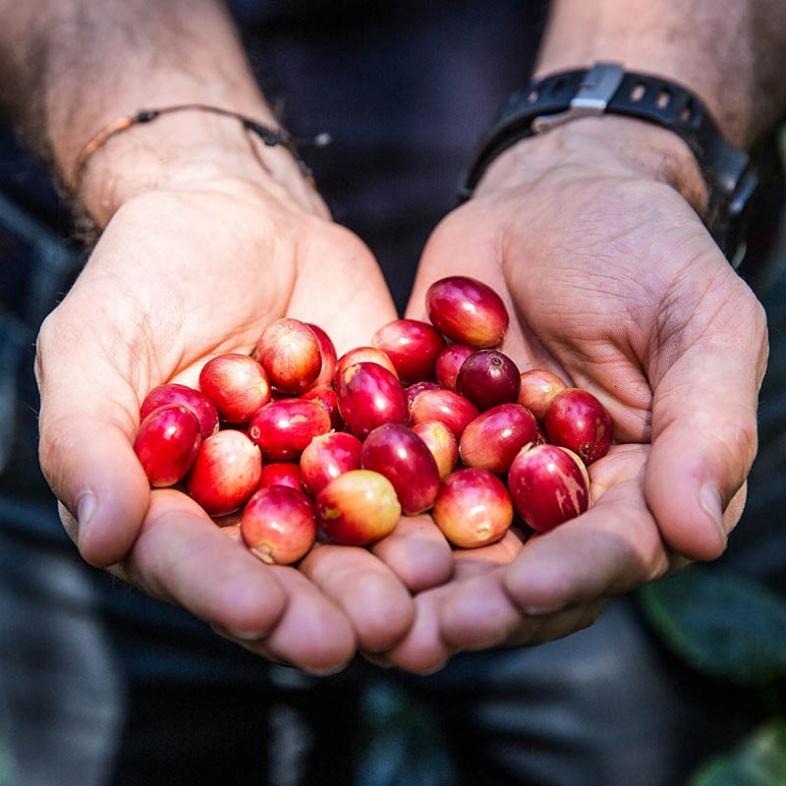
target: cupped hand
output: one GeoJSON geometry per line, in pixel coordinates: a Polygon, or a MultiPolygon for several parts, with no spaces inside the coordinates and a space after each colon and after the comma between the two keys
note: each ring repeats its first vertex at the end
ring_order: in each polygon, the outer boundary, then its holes
{"type": "MultiPolygon", "coordinates": [[[[193,501],[177,490],[151,490],[132,449],[140,402],[150,388],[169,380],[194,385],[206,360],[223,352],[250,352],[269,321],[288,315],[321,325],[342,351],[366,341],[379,325],[396,317],[393,305],[373,256],[351,232],[331,222],[317,199],[306,210],[274,183],[269,187],[240,177],[178,178],[130,199],[113,215],[74,287],[47,319],[39,336],[37,372],[41,393],[40,454],[43,471],[60,502],[63,522],[88,563],[109,569],[153,597],[180,605],[252,651],[313,671],[336,670],[348,661],[358,645],[386,650],[406,633],[415,613],[408,587],[380,560],[364,549],[318,547],[307,561],[307,570],[266,566],[225,535],[193,501]]],[[[449,550],[439,541],[430,550],[416,534],[414,541],[404,541],[388,560],[415,587],[440,582],[451,569],[449,550]],[[420,568],[412,575],[408,554],[416,550],[420,568]]]]}
{"type": "Polygon", "coordinates": [[[449,215],[435,231],[424,252],[410,307],[412,317],[423,317],[425,288],[442,276],[462,274],[482,279],[503,295],[511,314],[511,327],[503,347],[523,368],[545,367],[597,395],[614,418],[616,446],[591,468],[593,505],[587,513],[545,535],[469,553],[457,551],[454,581],[417,598],[418,614],[410,635],[392,652],[390,662],[422,670],[436,668],[456,650],[540,641],[566,634],[593,621],[607,596],[623,593],[688,561],[712,559],[724,552],[728,533],[741,516],[747,475],[756,451],[756,405],[767,356],[766,318],[760,303],[727,263],[682,192],[700,206],[703,190],[690,155],[670,133],[618,117],[574,122],[541,137],[520,143],[495,162],[472,199],[449,215]]]}

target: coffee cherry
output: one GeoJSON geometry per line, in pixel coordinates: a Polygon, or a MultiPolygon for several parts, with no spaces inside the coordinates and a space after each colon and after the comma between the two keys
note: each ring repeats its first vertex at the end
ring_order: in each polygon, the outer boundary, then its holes
{"type": "Polygon", "coordinates": [[[539,532],[546,532],[558,525],[585,512],[589,502],[589,479],[581,460],[569,450],[553,445],[542,445],[522,450],[513,461],[508,476],[508,484],[517,512],[529,526],[539,532]]]}
{"type": "Polygon", "coordinates": [[[481,350],[468,357],[462,365],[457,378],[456,386],[457,392],[472,402],[482,411],[501,404],[517,402],[520,386],[520,373],[514,362],[506,355],[495,350],[481,350]]]}
{"type": "Polygon", "coordinates": [[[337,389],[339,408],[342,417],[351,432],[363,440],[374,428],[385,423],[408,423],[409,415],[405,391],[395,376],[380,365],[364,362],[347,367],[338,379],[337,389]]]}
{"type": "Polygon", "coordinates": [[[373,347],[359,347],[350,350],[340,357],[337,362],[334,380],[337,387],[339,380],[348,367],[361,363],[374,363],[381,366],[390,372],[397,380],[399,376],[395,366],[385,352],[373,347]]]}
{"type": "Polygon", "coordinates": [[[332,428],[339,429],[344,425],[338,407],[338,399],[337,394],[333,388],[328,386],[321,385],[313,387],[301,396],[302,399],[316,402],[322,406],[329,416],[332,428]]]}
{"type": "Polygon", "coordinates": [[[319,491],[316,502],[318,522],[329,539],[338,544],[360,546],[368,545],[390,534],[395,527],[401,514],[401,508],[392,485],[386,478],[378,473],[366,470],[354,470],[341,475],[319,491]]]}
{"type": "Polygon", "coordinates": [[[474,548],[494,543],[502,538],[511,525],[513,518],[513,510],[509,494],[501,480],[487,470],[479,469],[462,469],[450,474],[442,484],[434,506],[433,517],[441,531],[452,544],[461,548],[474,548]]]}
{"type": "Polygon", "coordinates": [[[412,428],[413,433],[420,437],[434,457],[438,468],[440,480],[444,480],[453,470],[458,460],[458,442],[452,431],[442,423],[437,421],[427,421],[415,424],[412,428]]]}
{"type": "Polygon", "coordinates": [[[497,474],[505,473],[520,450],[526,445],[534,444],[537,438],[537,422],[529,410],[517,404],[502,404],[482,413],[469,424],[462,434],[459,449],[461,459],[466,466],[485,469],[497,474]]]}
{"type": "Polygon", "coordinates": [[[600,402],[590,392],[576,388],[567,388],[554,396],[544,418],[544,423],[548,439],[552,443],[569,449],[576,453],[587,465],[605,456],[609,449],[613,435],[613,426],[610,416],[600,402]]]}
{"type": "Polygon", "coordinates": [[[150,412],[140,425],[134,444],[134,449],[152,487],[167,487],[175,484],[187,473],[194,461],[201,442],[200,426],[196,416],[190,409],[182,405],[171,404],[159,407],[150,412]]]}
{"type": "Polygon", "coordinates": [[[140,408],[140,420],[144,420],[153,410],[161,406],[172,404],[179,404],[192,411],[197,418],[200,425],[201,435],[204,439],[214,433],[218,428],[219,422],[216,408],[209,398],[201,392],[178,383],[169,383],[158,386],[150,391],[144,399],[140,408]]]}
{"type": "Polygon", "coordinates": [[[313,506],[303,492],[285,486],[277,485],[256,492],[243,510],[240,527],[243,540],[251,552],[263,562],[270,564],[287,565],[297,562],[310,550],[316,539],[317,528],[313,506]]]}
{"type": "Polygon", "coordinates": [[[315,383],[321,371],[322,359],[319,342],[315,334],[306,324],[295,319],[285,318],[271,323],[264,331],[257,344],[256,357],[265,369],[272,385],[281,392],[295,394],[305,391],[315,383]]]}
{"type": "Polygon", "coordinates": [[[425,511],[432,507],[440,485],[439,471],[435,460],[425,443],[407,427],[396,424],[385,424],[374,429],[363,442],[361,453],[361,466],[365,469],[375,471],[385,476],[392,484],[405,515],[415,515],[425,511]]]}
{"type": "Polygon", "coordinates": [[[445,347],[440,353],[437,358],[435,366],[435,372],[437,380],[443,388],[454,391],[456,390],[456,384],[459,372],[465,360],[477,350],[465,344],[452,344],[445,347]]]}
{"type": "Polygon", "coordinates": [[[258,411],[250,421],[248,433],[252,441],[259,446],[264,457],[271,460],[284,460],[297,458],[314,437],[329,432],[331,427],[330,419],[324,408],[314,401],[293,398],[273,401],[258,411]]]}
{"type": "Polygon", "coordinates": [[[307,327],[310,328],[318,342],[321,359],[321,368],[318,376],[313,386],[332,385],[336,368],[337,360],[337,355],[335,347],[332,341],[328,335],[323,329],[316,325],[311,323],[306,323],[307,327]]]}
{"type": "Polygon", "coordinates": [[[494,347],[502,342],[509,323],[509,318],[504,303],[497,293],[485,284],[472,278],[460,276],[454,276],[439,280],[430,286],[426,295],[426,302],[429,318],[436,328],[446,336],[454,341],[476,347],[494,347]]]}
{"type": "Polygon", "coordinates": [[[418,394],[412,405],[411,415],[413,423],[419,423],[435,420],[444,423],[459,439],[465,428],[479,413],[476,407],[466,399],[458,394],[445,390],[428,390],[418,394]]]}
{"type": "Polygon", "coordinates": [[[210,516],[224,516],[240,508],[250,497],[257,488],[260,480],[262,464],[260,451],[241,431],[223,429],[202,442],[191,470],[186,479],[187,491],[210,516]]]}
{"type": "Polygon", "coordinates": [[[332,432],[314,438],[301,455],[300,466],[304,484],[311,495],[316,496],[328,483],[348,471],[360,469],[361,441],[351,434],[340,432],[332,432]]]}
{"type": "Polygon", "coordinates": [[[297,464],[286,462],[274,462],[263,465],[258,489],[268,488],[275,485],[283,485],[298,491],[303,491],[303,485],[300,470],[297,464]]]}
{"type": "Polygon", "coordinates": [[[434,327],[427,323],[410,319],[400,319],[391,322],[377,330],[372,339],[373,346],[384,352],[391,360],[403,382],[413,382],[433,378],[436,359],[445,344],[444,340],[434,327]]]}
{"type": "Polygon", "coordinates": [[[258,362],[249,356],[235,353],[219,355],[206,363],[200,374],[199,383],[201,390],[215,405],[222,418],[231,424],[246,423],[256,411],[270,400],[271,394],[270,385],[265,371],[258,362]]]}
{"type": "Polygon", "coordinates": [[[421,381],[413,384],[406,388],[408,409],[411,413],[413,403],[417,395],[427,390],[438,390],[442,389],[441,386],[436,383],[429,381],[421,381]]]}
{"type": "Polygon", "coordinates": [[[566,385],[560,377],[546,370],[540,369],[534,369],[522,373],[520,377],[520,390],[518,398],[518,403],[528,408],[538,420],[542,420],[555,395],[565,389],[566,385]]]}

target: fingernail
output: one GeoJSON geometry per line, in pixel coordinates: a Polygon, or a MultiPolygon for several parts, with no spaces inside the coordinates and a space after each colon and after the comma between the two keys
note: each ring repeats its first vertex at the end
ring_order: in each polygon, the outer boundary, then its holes
{"type": "Polygon", "coordinates": [[[84,534],[85,529],[89,526],[95,512],[97,505],[96,499],[92,492],[85,492],[80,497],[77,503],[77,519],[80,534],[84,534]]]}
{"type": "Polygon", "coordinates": [[[708,482],[701,487],[699,497],[700,505],[704,511],[714,522],[721,538],[722,542],[725,546],[728,537],[723,519],[723,507],[720,493],[714,483],[708,482]]]}

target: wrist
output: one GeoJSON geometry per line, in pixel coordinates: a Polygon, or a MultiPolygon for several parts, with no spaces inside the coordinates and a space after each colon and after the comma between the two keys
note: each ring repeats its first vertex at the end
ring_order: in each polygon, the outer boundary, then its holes
{"type": "Polygon", "coordinates": [[[476,190],[477,196],[495,190],[524,186],[548,171],[570,167],[577,171],[651,179],[669,185],[681,194],[702,217],[706,211],[708,191],[697,161],[684,141],[673,132],[644,121],[620,116],[604,115],[576,119],[538,135],[521,140],[492,162],[476,190]]]}
{"type": "Polygon", "coordinates": [[[290,203],[294,208],[326,216],[327,211],[312,184],[303,174],[295,158],[282,146],[267,146],[235,119],[198,111],[161,116],[151,123],[135,125],[113,136],[89,157],[74,197],[81,208],[101,228],[125,202],[143,193],[172,187],[183,188],[226,179],[242,180],[271,191],[279,199],[290,203]]]}
{"type": "MultiPolygon", "coordinates": [[[[756,56],[756,46],[766,47],[764,34],[754,38],[751,15],[753,3],[730,0],[691,0],[687,3],[674,0],[659,3],[637,0],[620,3],[615,0],[554,0],[551,7],[551,18],[538,58],[536,77],[571,69],[584,69],[599,61],[620,62],[626,70],[653,74],[685,86],[701,99],[725,137],[735,146],[748,148],[775,117],[772,113],[773,98],[763,102],[758,100],[756,65],[765,66],[765,58],[756,56]]],[[[783,91],[777,82],[769,91],[774,95],[783,91]]]]}

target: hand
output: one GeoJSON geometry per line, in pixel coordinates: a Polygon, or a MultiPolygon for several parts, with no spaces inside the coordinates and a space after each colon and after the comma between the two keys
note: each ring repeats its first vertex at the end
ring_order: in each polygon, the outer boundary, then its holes
{"type": "Polygon", "coordinates": [[[742,513],[746,477],[756,451],[756,403],[767,355],[766,324],[762,306],[724,259],[679,188],[697,205],[702,201],[702,185],[688,152],[672,134],[635,121],[606,118],[574,122],[512,148],[492,166],[474,198],[446,218],[428,242],[412,298],[410,315],[422,318],[425,288],[445,275],[465,274],[484,280],[504,296],[513,320],[503,348],[524,368],[545,367],[599,396],[615,422],[617,444],[604,459],[592,465],[593,505],[586,514],[522,545],[515,539],[470,554],[458,552],[454,582],[418,597],[418,616],[410,634],[391,654],[392,663],[428,670],[437,667],[455,650],[540,641],[566,634],[594,620],[605,597],[625,592],[691,559],[714,559],[725,550],[727,535],[742,513]]]}
{"type": "MultiPolygon", "coordinates": [[[[126,200],[113,215],[79,279],[60,306],[47,319],[40,333],[37,366],[41,397],[41,464],[61,506],[64,524],[87,561],[111,571],[153,597],[180,605],[254,652],[319,673],[344,666],[359,643],[372,650],[389,648],[408,630],[415,612],[408,588],[381,561],[364,549],[316,548],[302,572],[290,567],[267,567],[227,537],[190,498],[175,490],[151,490],[132,449],[141,398],[154,386],[170,379],[194,386],[203,363],[222,352],[250,352],[267,323],[286,314],[320,324],[334,338],[340,351],[366,341],[378,325],[396,317],[393,306],[373,256],[353,234],[331,222],[317,197],[293,196],[271,178],[210,175],[186,170],[126,200]]],[[[449,549],[400,534],[389,560],[413,588],[442,581],[451,569],[449,549]],[[408,552],[418,551],[418,569],[412,570],[408,552]]],[[[257,173],[258,162],[250,161],[248,171],[257,173]]]]}

